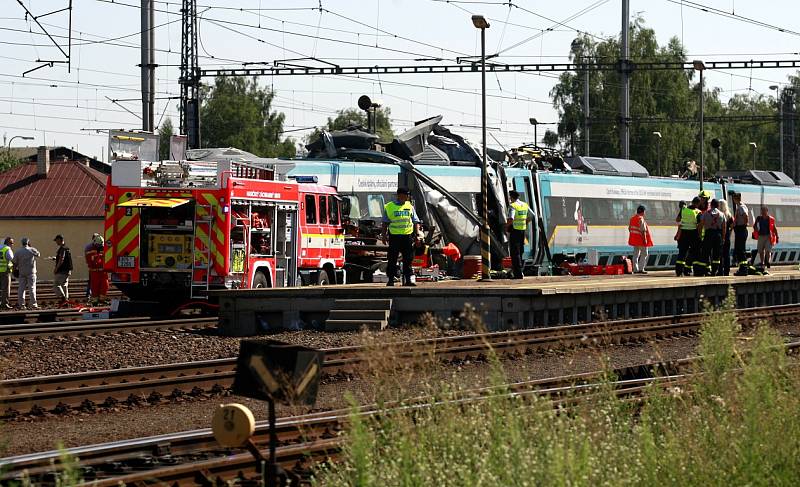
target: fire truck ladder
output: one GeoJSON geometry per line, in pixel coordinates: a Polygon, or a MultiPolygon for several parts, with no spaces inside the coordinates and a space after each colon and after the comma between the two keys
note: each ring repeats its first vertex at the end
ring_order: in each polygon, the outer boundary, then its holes
{"type": "Polygon", "coordinates": [[[209,205],[201,205],[197,204],[195,208],[194,217],[194,251],[190,292],[191,299],[207,299],[207,292],[210,288],[212,264],[212,240],[211,240],[213,220],[213,208],[209,205]],[[204,278],[202,283],[198,283],[195,279],[196,273],[198,270],[202,271],[204,278]],[[204,248],[198,250],[197,245],[198,240],[204,243],[204,248]]]}

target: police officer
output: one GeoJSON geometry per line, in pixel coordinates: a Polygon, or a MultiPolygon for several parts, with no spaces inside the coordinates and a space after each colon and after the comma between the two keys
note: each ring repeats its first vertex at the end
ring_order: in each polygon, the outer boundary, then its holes
{"type": "Polygon", "coordinates": [[[513,190],[509,192],[510,204],[509,212],[507,222],[507,229],[509,233],[509,248],[511,256],[513,276],[514,279],[523,279],[523,256],[525,239],[528,222],[532,219],[529,206],[524,202],[519,199],[519,193],[513,190]]]}
{"type": "Polygon", "coordinates": [[[411,280],[412,272],[412,261],[414,257],[414,246],[417,240],[418,226],[420,222],[413,206],[409,199],[409,190],[403,187],[399,187],[396,194],[396,199],[384,205],[382,242],[387,242],[387,232],[388,236],[387,271],[388,279],[387,286],[393,287],[397,273],[397,256],[402,255],[403,286],[416,286],[411,280]]]}
{"type": "Polygon", "coordinates": [[[680,225],[680,235],[678,239],[678,253],[675,270],[677,276],[686,275],[691,275],[693,252],[695,252],[698,244],[697,218],[701,211],[697,207],[700,202],[700,198],[696,196],[688,207],[683,207],[678,217],[678,221],[680,225]]]}
{"type": "Polygon", "coordinates": [[[727,223],[726,218],[718,208],[718,200],[712,199],[709,205],[709,210],[703,213],[701,217],[700,224],[703,231],[702,259],[705,268],[704,273],[710,269],[711,275],[717,275],[721,264],[721,256],[723,244],[723,237],[726,232],[726,227],[727,223]]]}

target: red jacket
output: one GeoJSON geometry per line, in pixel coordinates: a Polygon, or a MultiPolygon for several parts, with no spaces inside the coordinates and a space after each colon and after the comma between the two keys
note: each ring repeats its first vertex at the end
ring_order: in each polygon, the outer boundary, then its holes
{"type": "MultiPolygon", "coordinates": [[[[769,214],[769,224],[770,240],[772,245],[777,244],[778,236],[775,225],[775,218],[769,214]]],[[[759,219],[764,218],[760,215],[756,217],[754,225],[754,233],[758,233],[758,225],[759,219]]]]}
{"type": "Polygon", "coordinates": [[[649,228],[644,219],[643,215],[637,214],[630,218],[629,227],[629,234],[628,245],[633,246],[638,246],[649,247],[653,246],[653,243],[649,228]]]}

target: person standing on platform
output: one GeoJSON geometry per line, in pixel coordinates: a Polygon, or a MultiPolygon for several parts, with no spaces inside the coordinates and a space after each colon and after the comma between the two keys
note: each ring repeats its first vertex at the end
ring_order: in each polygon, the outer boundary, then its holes
{"type": "Polygon", "coordinates": [[[748,236],[748,229],[750,225],[749,210],[747,206],[742,203],[742,193],[733,193],[732,197],[734,205],[733,220],[734,248],[734,264],[738,266],[738,270],[735,275],[748,275],[749,262],[746,253],[746,244],[748,236]]]}
{"type": "Polygon", "coordinates": [[[710,201],[708,211],[702,213],[700,223],[700,227],[703,234],[703,239],[701,263],[701,275],[717,275],[721,266],[721,255],[723,243],[723,237],[726,231],[726,221],[724,215],[718,210],[719,204],[718,200],[714,199],[710,201]]]}
{"type": "Polygon", "coordinates": [[[721,264],[719,272],[717,275],[723,276],[727,276],[730,274],[731,264],[731,235],[732,233],[734,220],[732,215],[728,208],[728,203],[724,200],[719,200],[719,210],[722,214],[725,220],[725,230],[723,234],[723,242],[721,256],[721,264]]]}
{"type": "Polygon", "coordinates": [[[13,237],[6,237],[0,250],[0,309],[12,309],[9,301],[10,297],[14,254],[12,249],[14,244],[13,237]]]}
{"type": "Polygon", "coordinates": [[[398,256],[402,256],[403,286],[415,287],[411,279],[413,271],[412,266],[414,255],[414,246],[418,237],[418,228],[420,221],[409,198],[409,190],[403,187],[399,187],[396,194],[396,199],[384,205],[382,242],[388,242],[387,265],[388,287],[394,286],[397,273],[397,262],[398,256]]]}
{"type": "Polygon", "coordinates": [[[507,229],[509,233],[509,248],[511,257],[513,276],[514,279],[523,279],[523,257],[525,241],[528,226],[528,222],[532,219],[529,206],[524,202],[519,200],[519,193],[513,190],[509,192],[510,204],[509,212],[507,222],[507,229]]]}
{"type": "Polygon", "coordinates": [[[700,213],[696,206],[700,203],[700,197],[695,197],[689,206],[682,208],[677,220],[680,225],[680,234],[678,240],[678,254],[675,269],[677,276],[686,275],[690,275],[692,268],[692,260],[698,246],[697,218],[700,213]]]}
{"type": "Polygon", "coordinates": [[[87,246],[85,253],[85,258],[90,278],[89,282],[90,286],[90,303],[100,304],[106,297],[109,288],[107,273],[103,270],[104,258],[103,254],[104,244],[104,238],[98,234],[95,234],[92,239],[91,246],[87,246]]]}
{"type": "Polygon", "coordinates": [[[629,220],[629,234],[628,245],[634,247],[633,257],[634,273],[643,274],[647,274],[645,268],[647,261],[648,253],[647,248],[653,246],[652,238],[645,217],[646,208],[641,205],[637,208],[637,213],[629,220]]]}
{"type": "Polygon", "coordinates": [[[760,215],[755,219],[754,230],[758,237],[757,252],[760,262],[763,267],[763,273],[768,274],[766,269],[770,268],[770,263],[772,248],[779,242],[779,238],[774,217],[769,214],[768,207],[762,206],[760,215]]]}
{"type": "Polygon", "coordinates": [[[55,260],[53,289],[56,295],[59,299],[59,305],[63,306],[68,303],[69,293],[68,284],[69,286],[69,278],[73,269],[73,263],[70,249],[66,246],[65,241],[63,236],[59,234],[53,239],[58,246],[56,257],[50,257],[55,260]]]}
{"type": "Polygon", "coordinates": [[[18,300],[17,305],[19,309],[26,309],[26,294],[30,301],[30,309],[36,309],[39,307],[37,303],[36,292],[37,271],[36,264],[36,258],[41,255],[39,251],[32,246],[29,238],[25,237],[21,239],[22,248],[14,255],[13,262],[14,268],[18,270],[18,300]]]}

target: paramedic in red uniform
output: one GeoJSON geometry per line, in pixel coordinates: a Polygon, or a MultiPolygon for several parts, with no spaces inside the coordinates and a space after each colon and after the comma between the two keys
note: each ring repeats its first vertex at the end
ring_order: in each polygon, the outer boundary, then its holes
{"type": "Polygon", "coordinates": [[[103,254],[104,240],[102,236],[95,234],[91,242],[85,249],[85,258],[88,269],[89,269],[91,301],[98,304],[105,299],[109,288],[107,273],[103,270],[104,259],[103,254]]]}
{"type": "Polygon", "coordinates": [[[633,259],[634,273],[647,274],[645,267],[647,262],[648,254],[647,248],[653,246],[653,243],[649,228],[645,220],[645,214],[646,208],[641,205],[637,209],[637,213],[629,220],[629,235],[628,244],[634,247],[633,259]]]}
{"type": "Polygon", "coordinates": [[[403,277],[403,286],[415,286],[411,279],[413,270],[412,263],[414,256],[414,246],[417,240],[418,225],[420,221],[409,198],[409,192],[407,188],[400,187],[397,191],[395,200],[384,205],[382,242],[386,242],[388,233],[387,273],[388,279],[387,286],[393,287],[397,273],[397,256],[402,255],[403,277]]]}

